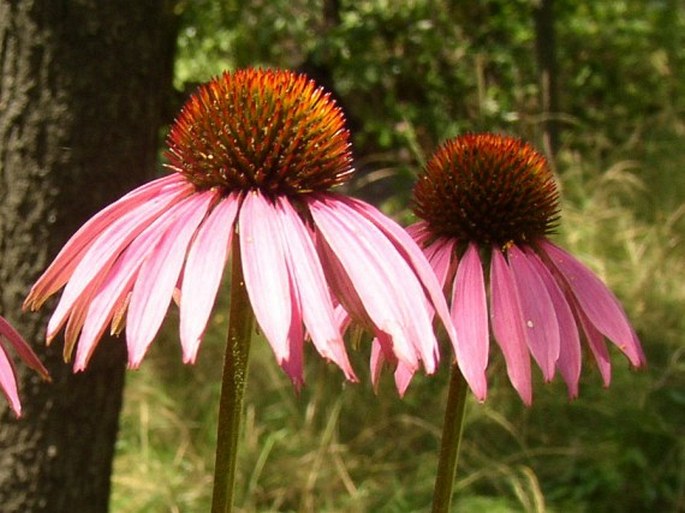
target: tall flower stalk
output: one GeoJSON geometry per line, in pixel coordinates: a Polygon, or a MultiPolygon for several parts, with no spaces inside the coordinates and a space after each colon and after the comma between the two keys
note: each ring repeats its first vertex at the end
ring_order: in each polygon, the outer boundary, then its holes
{"type": "Polygon", "coordinates": [[[468,384],[478,400],[483,401],[487,395],[486,369],[488,365],[491,337],[498,344],[503,354],[510,381],[526,405],[532,404],[531,356],[540,369],[545,381],[551,381],[558,370],[566,384],[571,399],[579,394],[582,341],[590,349],[606,387],[610,384],[611,366],[605,339],[616,345],[634,367],[645,364],[644,353],[620,303],[608,288],[584,265],[549,239],[559,220],[559,196],[554,177],[545,158],[528,144],[512,137],[489,134],[469,134],[452,139],[443,144],[428,162],[415,187],[414,196],[415,213],[421,220],[408,230],[423,248],[451,302],[451,314],[457,333],[454,343],[455,363],[452,367],[433,513],[449,511],[464,415],[464,381],[468,384]]]}
{"type": "Polygon", "coordinates": [[[229,324],[222,380],[222,389],[220,401],[217,434],[217,446],[215,466],[215,482],[212,503],[212,511],[223,511],[231,508],[234,502],[234,486],[237,468],[237,455],[239,444],[240,424],[243,407],[243,401],[246,384],[251,337],[254,324],[254,317],[246,290],[238,246],[234,238],[233,258],[231,268],[231,290],[229,324]]]}
{"type": "Polygon", "coordinates": [[[456,337],[442,289],[422,251],[405,231],[370,205],[330,191],[353,174],[349,137],[342,112],[328,94],[305,77],[288,71],[249,69],[225,74],[200,87],[183,108],[169,133],[167,157],[170,174],[140,187],[95,215],[74,235],[30,291],[24,306],[35,309],[64,286],[64,290],[46,329],[49,342],[65,327],[65,358],[75,350],[74,369],[84,370],[105,328],[116,334],[125,330],[129,367],[138,368],[158,331],[173,298],[179,303],[180,337],[184,362],[194,363],[218,291],[225,264],[232,253],[231,314],[218,431],[213,512],[231,510],[239,425],[253,317],[296,389],[303,384],[303,346],[309,339],[322,357],[338,366],[348,380],[356,381],[341,334],[351,320],[374,333],[374,356],[394,363],[400,377],[422,369],[431,374],[438,364],[438,348],[432,326],[435,313],[442,319],[454,344],[456,337]]]}

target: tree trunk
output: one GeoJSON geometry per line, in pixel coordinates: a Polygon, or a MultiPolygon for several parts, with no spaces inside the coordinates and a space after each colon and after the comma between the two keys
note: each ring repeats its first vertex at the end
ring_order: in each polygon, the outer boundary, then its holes
{"type": "Polygon", "coordinates": [[[540,92],[543,117],[543,143],[547,154],[553,164],[559,145],[559,125],[558,121],[559,107],[557,76],[556,36],[555,25],[554,0],[540,0],[534,11],[537,61],[538,65],[540,92]]]}
{"type": "Polygon", "coordinates": [[[171,91],[172,60],[175,47],[175,23],[168,0],[0,0],[0,310],[35,347],[53,377],[52,385],[44,383],[24,366],[18,366],[24,417],[17,421],[5,406],[0,404],[0,509],[3,513],[66,512],[90,513],[108,511],[111,469],[124,381],[125,345],[122,340],[102,340],[87,371],[76,375],[62,359],[62,341],[56,340],[50,348],[43,348],[44,332],[51,303],[41,313],[20,313],[21,304],[29,288],[73,232],[93,213],[149,177],[155,168],[159,127],[164,103],[171,91]]]}

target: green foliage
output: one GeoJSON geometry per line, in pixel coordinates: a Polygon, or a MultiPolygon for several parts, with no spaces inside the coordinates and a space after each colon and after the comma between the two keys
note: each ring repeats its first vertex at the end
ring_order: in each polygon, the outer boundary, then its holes
{"type": "MultiPolygon", "coordinates": [[[[634,373],[615,350],[612,386],[606,391],[591,361],[584,362],[580,399],[569,403],[562,383],[536,384],[533,408],[524,408],[507,382],[502,360],[494,350],[488,402],[469,405],[455,503],[458,512],[676,512],[685,510],[685,322],[681,311],[685,302],[685,172],[684,121],[685,103],[685,7],[677,0],[623,0],[612,2],[556,2],[562,143],[556,162],[564,199],[559,241],[594,268],[619,295],[643,342],[649,362],[648,369],[634,373]]],[[[372,1],[341,0],[338,15],[323,12],[332,1],[295,0],[253,1],[186,0],[177,5],[182,22],[175,85],[184,90],[224,69],[254,65],[302,68],[335,93],[350,119],[360,176],[350,188],[405,221],[412,219],[406,207],[413,178],[426,156],[446,137],[468,130],[506,131],[541,144],[541,118],[531,0],[460,2],[450,0],[372,1]]],[[[376,396],[368,385],[366,344],[353,356],[362,384],[344,384],[342,376],[311,353],[307,359],[307,387],[296,396],[263,340],[256,340],[249,381],[239,487],[241,512],[422,512],[429,511],[448,369],[431,378],[417,377],[404,399],[398,399],[386,375],[376,396]]],[[[181,365],[174,319],[139,372],[130,374],[114,479],[114,512],[207,511],[210,496],[218,389],[227,307],[221,304],[194,368],[181,365]]]]}
{"type": "Polygon", "coordinates": [[[588,2],[566,3],[564,15],[569,22],[559,24],[560,52],[562,61],[574,64],[563,67],[561,79],[566,91],[565,111],[583,123],[602,127],[604,141],[596,141],[602,150],[618,144],[624,144],[643,132],[645,119],[664,111],[677,110],[681,115],[685,106],[682,99],[682,77],[685,54],[682,43],[682,31],[685,26],[682,5],[667,0],[661,1],[623,0],[614,2],[588,2]]]}

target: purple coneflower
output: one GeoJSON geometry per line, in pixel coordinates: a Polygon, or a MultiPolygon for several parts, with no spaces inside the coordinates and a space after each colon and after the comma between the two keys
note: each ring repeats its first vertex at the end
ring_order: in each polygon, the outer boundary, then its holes
{"type": "Polygon", "coordinates": [[[83,370],[108,324],[114,334],[125,328],[130,368],[138,367],[162,323],[173,296],[178,300],[180,313],[180,339],[185,363],[195,361],[231,248],[238,251],[251,308],[278,361],[297,387],[302,383],[302,351],[306,332],[319,354],[338,365],[350,381],[356,379],[341,337],[340,307],[375,334],[388,356],[413,372],[421,366],[433,373],[437,363],[437,345],[431,324],[434,310],[449,323],[449,312],[440,287],[424,255],[407,233],[371,206],[329,191],[349,178],[352,172],[349,136],[342,113],[330,96],[304,76],[284,71],[248,69],[222,75],[199,89],[186,104],[168,134],[167,167],[173,172],[136,189],[95,215],[75,234],[30,291],[24,306],[35,309],[64,285],[64,291],[48,324],[47,339],[52,340],[65,324],[65,358],[76,348],[74,369],[83,370]]]}
{"type": "Polygon", "coordinates": [[[544,157],[528,144],[514,138],[490,134],[473,134],[457,137],[443,144],[427,164],[414,189],[415,213],[421,220],[409,229],[424,250],[441,283],[451,298],[451,314],[458,334],[454,348],[458,366],[477,398],[484,401],[487,390],[485,373],[488,362],[490,332],[503,353],[510,381],[526,404],[532,401],[530,354],[540,367],[544,380],[550,381],[558,369],[566,383],[571,397],[577,397],[581,363],[581,339],[585,341],[594,357],[605,385],[610,383],[610,361],[605,339],[614,343],[636,368],[646,362],[639,341],[616,297],[590,270],[548,238],[559,218],[558,192],[553,175],[544,157]]]}
{"type": "Polygon", "coordinates": [[[12,409],[18,417],[21,415],[21,406],[13,362],[6,350],[4,343],[6,340],[12,346],[24,363],[37,372],[45,379],[49,379],[48,372],[27,343],[5,318],[0,315],[0,389],[7,399],[12,409]]]}

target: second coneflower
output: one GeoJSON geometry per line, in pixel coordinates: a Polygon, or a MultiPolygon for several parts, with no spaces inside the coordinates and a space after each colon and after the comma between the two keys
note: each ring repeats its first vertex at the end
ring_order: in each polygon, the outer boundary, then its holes
{"type": "Polygon", "coordinates": [[[610,382],[610,361],[605,339],[614,343],[636,368],[644,363],[644,356],[637,338],[615,296],[590,270],[548,238],[559,218],[558,193],[554,178],[545,158],[528,144],[514,138],[490,134],[471,134],[449,140],[430,159],[414,190],[415,214],[422,219],[409,230],[424,249],[439,279],[451,297],[451,313],[457,331],[456,360],[467,382],[480,400],[485,399],[487,387],[485,378],[491,333],[502,351],[511,383],[527,405],[532,401],[530,354],[539,366],[546,381],[551,380],[557,369],[566,383],[571,397],[577,396],[581,364],[581,340],[585,341],[595,359],[605,384],[610,382]]]}
{"type": "Polygon", "coordinates": [[[218,449],[215,475],[226,481],[215,485],[214,511],[230,510],[233,477],[224,456],[235,459],[235,447],[252,314],[278,360],[297,387],[303,382],[302,358],[305,333],[322,356],[338,365],[349,379],[355,379],[341,335],[343,312],[370,330],[381,343],[386,356],[408,370],[435,371],[438,356],[432,321],[434,310],[449,324],[447,302],[425,256],[407,233],[371,206],[329,191],[352,174],[349,136],[342,113],[330,96],[305,77],[291,72],[250,69],[224,74],[198,90],[185,105],[168,136],[168,165],[172,173],[137,189],[94,216],[71,239],[30,292],[25,305],[35,309],[64,285],[64,291],[47,327],[49,341],[65,326],[65,357],[76,347],[75,370],[84,369],[107,325],[116,334],[125,328],[130,367],[138,367],[161,325],[173,297],[177,297],[180,313],[180,338],[185,362],[194,362],[218,290],[227,258],[232,255],[231,307],[224,387],[233,397],[220,410],[219,445],[223,445],[221,423],[235,423],[226,434],[233,446],[218,449]],[[221,420],[224,409],[234,417],[221,420]]]}
{"type": "Polygon", "coordinates": [[[610,381],[610,360],[605,338],[617,345],[635,367],[644,364],[644,355],[636,336],[615,296],[590,270],[548,238],[559,218],[558,193],[553,175],[545,158],[528,144],[514,138],[490,134],[471,134],[452,139],[443,144],[428,162],[415,187],[414,193],[415,213],[421,220],[409,230],[423,248],[451,302],[451,313],[457,335],[454,339],[455,361],[452,366],[432,506],[432,513],[449,513],[462,433],[467,389],[469,385],[478,400],[485,400],[487,392],[486,372],[491,334],[503,352],[510,382],[528,406],[532,401],[531,354],[547,382],[559,371],[566,383],[571,397],[577,396],[581,364],[581,340],[585,340],[595,358],[605,384],[610,381]]]}

